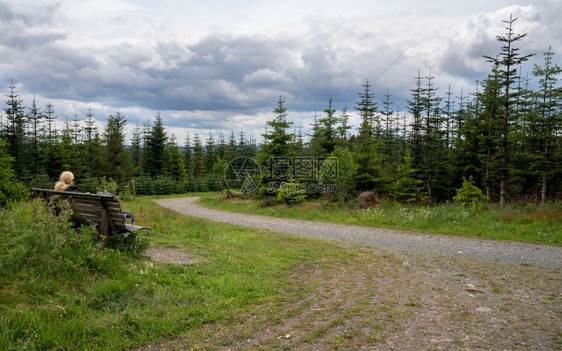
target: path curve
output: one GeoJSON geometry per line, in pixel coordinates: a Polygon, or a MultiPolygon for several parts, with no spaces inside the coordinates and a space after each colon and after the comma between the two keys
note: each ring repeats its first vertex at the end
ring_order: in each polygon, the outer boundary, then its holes
{"type": "Polygon", "coordinates": [[[164,207],[182,214],[203,218],[218,222],[223,222],[241,226],[266,229],[275,231],[295,234],[330,240],[358,242],[389,249],[395,249],[419,253],[431,253],[455,256],[464,256],[487,260],[495,260],[523,264],[523,263],[556,268],[562,267],[562,247],[514,242],[476,239],[444,235],[435,235],[364,226],[292,219],[263,216],[223,211],[207,208],[194,203],[199,197],[186,197],[154,200],[159,204],[164,207]]]}

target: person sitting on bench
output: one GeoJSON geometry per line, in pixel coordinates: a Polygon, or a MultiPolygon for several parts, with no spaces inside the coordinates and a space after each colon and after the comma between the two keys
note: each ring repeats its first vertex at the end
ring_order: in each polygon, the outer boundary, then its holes
{"type": "Polygon", "coordinates": [[[74,176],[72,172],[68,171],[65,171],[61,173],[60,177],[60,181],[55,184],[55,186],[54,190],[59,191],[61,191],[76,192],[77,188],[73,185],[74,181],[74,176]]]}

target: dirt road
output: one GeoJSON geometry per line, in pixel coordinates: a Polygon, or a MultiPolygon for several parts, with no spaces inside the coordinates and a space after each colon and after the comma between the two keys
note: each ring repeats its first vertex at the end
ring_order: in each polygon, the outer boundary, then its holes
{"type": "Polygon", "coordinates": [[[158,204],[180,213],[219,222],[223,222],[248,227],[260,228],[330,240],[346,241],[363,243],[387,249],[400,250],[416,253],[429,253],[450,256],[475,258],[488,261],[498,261],[558,268],[562,267],[562,247],[490,240],[484,240],[444,235],[434,235],[363,226],[279,218],[229,212],[206,208],[196,204],[197,197],[155,200],[158,204]]]}

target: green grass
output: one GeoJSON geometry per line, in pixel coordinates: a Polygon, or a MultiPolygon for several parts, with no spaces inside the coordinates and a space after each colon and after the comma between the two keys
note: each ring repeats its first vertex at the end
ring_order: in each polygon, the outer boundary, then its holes
{"type": "Polygon", "coordinates": [[[291,207],[281,204],[265,207],[259,206],[264,200],[246,199],[225,200],[216,194],[206,194],[197,202],[201,205],[229,211],[279,217],[354,224],[408,230],[440,234],[447,234],[488,239],[506,240],[546,244],[562,245],[562,202],[552,203],[543,207],[531,204],[524,206],[510,206],[502,207],[491,205],[478,209],[455,204],[447,204],[431,207],[384,203],[374,208],[362,210],[358,208],[357,204],[341,205],[329,202],[313,201],[291,207]]]}
{"type": "Polygon", "coordinates": [[[299,292],[294,290],[291,272],[305,265],[322,263],[322,259],[348,255],[333,245],[317,241],[314,245],[307,239],[259,230],[236,227],[180,215],[162,208],[145,197],[123,204],[124,208],[133,212],[138,223],[154,228],[140,235],[154,246],[175,247],[197,260],[197,264],[185,265],[163,264],[105,249],[95,243],[87,230],[79,236],[81,241],[69,247],[77,231],[71,227],[60,224],[57,230],[48,230],[59,220],[42,211],[38,202],[25,204],[12,211],[0,211],[0,350],[123,350],[138,345],[153,342],[163,337],[175,336],[209,323],[229,320],[260,305],[295,299],[299,292]],[[35,237],[43,238],[52,245],[42,253],[49,267],[35,259],[37,252],[31,252],[37,241],[25,242],[35,237]],[[52,239],[57,235],[61,242],[54,246],[52,239]]]}

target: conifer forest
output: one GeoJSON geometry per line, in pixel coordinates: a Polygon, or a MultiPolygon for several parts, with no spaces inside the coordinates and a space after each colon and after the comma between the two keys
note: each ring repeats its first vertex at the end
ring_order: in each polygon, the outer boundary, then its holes
{"type": "MultiPolygon", "coordinates": [[[[193,133],[183,140],[177,140],[167,132],[160,113],[156,113],[153,120],[135,128],[132,137],[126,137],[127,116],[117,111],[107,117],[107,123],[101,131],[95,125],[95,111],[65,121],[58,116],[54,104],[22,100],[14,82],[6,82],[0,124],[0,183],[21,183],[25,188],[38,187],[52,188],[62,170],[70,170],[75,174],[78,190],[93,193],[99,185],[111,180],[119,185],[119,192],[127,191],[133,179],[136,194],[165,194],[224,189],[223,178],[230,161],[241,157],[253,159],[266,170],[273,160],[318,159],[317,167],[322,167],[321,160],[337,159],[339,172],[335,181],[341,199],[354,199],[361,191],[372,191],[379,196],[402,202],[429,204],[451,201],[464,181],[470,181],[492,202],[503,204],[517,201],[542,203],[560,200],[562,193],[562,90],[559,80],[561,69],[555,62],[555,52],[549,47],[537,54],[543,64],[525,65],[531,55],[523,54],[525,34],[516,34],[511,19],[506,21],[506,34],[498,37],[499,49],[495,56],[482,56],[490,68],[488,74],[476,83],[476,90],[471,92],[453,92],[450,87],[436,87],[430,69],[419,70],[412,81],[406,108],[402,111],[395,111],[391,93],[376,97],[368,80],[359,88],[355,105],[338,111],[332,107],[332,99],[326,96],[326,106],[319,107],[309,134],[303,134],[302,129],[290,122],[290,103],[281,96],[272,102],[272,115],[258,141],[237,130],[226,134],[209,131],[193,133]],[[350,125],[351,114],[359,117],[360,125],[350,125]]],[[[318,177],[298,181],[304,183],[327,182],[318,177]]],[[[257,194],[268,193],[262,186],[257,194]]],[[[310,197],[326,195],[310,193],[310,197]]]]}

